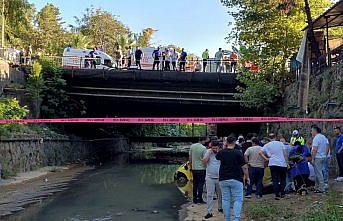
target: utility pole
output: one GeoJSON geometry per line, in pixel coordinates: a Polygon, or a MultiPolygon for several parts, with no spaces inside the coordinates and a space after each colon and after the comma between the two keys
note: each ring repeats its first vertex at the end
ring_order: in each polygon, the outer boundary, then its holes
{"type": "Polygon", "coordinates": [[[5,12],[4,14],[5,8],[5,0],[3,0],[2,3],[2,29],[1,42],[1,46],[3,49],[5,45],[5,41],[4,43],[5,39],[5,12]]]}

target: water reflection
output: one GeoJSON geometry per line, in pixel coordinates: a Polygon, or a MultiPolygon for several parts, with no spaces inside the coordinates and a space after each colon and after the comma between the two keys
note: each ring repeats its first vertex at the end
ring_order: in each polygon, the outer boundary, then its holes
{"type": "Polygon", "coordinates": [[[155,220],[164,221],[178,220],[177,208],[186,200],[173,184],[173,176],[179,165],[153,164],[131,164],[129,165],[109,165],[85,175],[68,190],[42,203],[41,205],[32,207],[17,215],[8,218],[6,221],[78,221],[90,220],[95,221],[115,220],[122,221],[134,221],[138,220],[149,221],[155,220]]]}

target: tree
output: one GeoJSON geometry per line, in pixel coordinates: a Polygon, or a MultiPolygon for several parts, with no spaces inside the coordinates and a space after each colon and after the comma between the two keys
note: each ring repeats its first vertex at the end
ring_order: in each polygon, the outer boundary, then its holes
{"type": "Polygon", "coordinates": [[[5,36],[6,44],[12,46],[20,47],[24,47],[30,44],[32,33],[34,32],[33,23],[34,12],[34,8],[33,4],[29,4],[27,0],[5,0],[5,9],[4,13],[5,17],[5,36]]]}
{"type": "Polygon", "coordinates": [[[36,33],[36,40],[35,44],[36,48],[42,49],[43,53],[45,54],[58,55],[62,55],[63,49],[67,46],[66,33],[62,26],[63,23],[61,22],[60,13],[58,8],[51,4],[48,4],[42,8],[40,12],[38,12],[36,19],[37,32],[36,33]]]}
{"type": "Polygon", "coordinates": [[[76,34],[72,34],[70,33],[71,42],[70,40],[69,45],[73,47],[74,48],[88,48],[92,46],[92,42],[90,38],[87,36],[85,36],[80,33],[76,34]]]}
{"type": "Polygon", "coordinates": [[[137,34],[122,34],[124,35],[119,35],[117,38],[116,45],[120,46],[121,49],[123,53],[125,53],[125,49],[130,46],[133,47],[137,46],[137,34]]]}
{"type": "Polygon", "coordinates": [[[94,45],[100,45],[106,52],[110,54],[114,54],[114,48],[117,42],[118,36],[130,34],[128,28],[124,26],[124,24],[117,19],[115,15],[101,9],[88,8],[82,18],[76,18],[76,22],[78,23],[78,27],[74,28],[85,36],[89,37],[94,45]]]}
{"type": "Polygon", "coordinates": [[[157,31],[153,29],[149,27],[149,28],[144,29],[138,36],[137,46],[144,47],[149,47],[151,46],[150,42],[154,33],[157,31]]]}
{"type": "MultiPolygon", "coordinates": [[[[296,53],[299,47],[303,33],[301,30],[306,26],[306,16],[303,11],[305,7],[303,0],[272,0],[268,1],[256,0],[221,0],[223,4],[229,8],[229,13],[235,20],[235,26],[227,39],[239,45],[241,58],[241,62],[251,62],[259,67],[259,73],[260,77],[253,80],[266,82],[272,84],[278,91],[282,91],[288,78],[287,69],[287,65],[288,59],[296,53]]],[[[312,10],[311,12],[315,17],[322,13],[330,4],[330,0],[309,0],[312,10]]],[[[254,93],[248,92],[250,86],[246,86],[245,90],[242,90],[243,95],[246,91],[250,96],[245,97],[251,98],[244,103],[249,106],[253,99],[260,100],[258,92],[254,98],[254,93]]],[[[282,93],[276,93],[277,96],[282,93]]],[[[276,99],[269,99],[271,101],[276,99]]]]}
{"type": "Polygon", "coordinates": [[[39,62],[35,62],[32,67],[32,71],[29,75],[26,86],[28,90],[31,97],[34,101],[34,109],[35,117],[38,118],[39,118],[40,112],[40,107],[42,100],[42,93],[44,85],[44,79],[41,72],[42,70],[42,66],[39,62]]]}

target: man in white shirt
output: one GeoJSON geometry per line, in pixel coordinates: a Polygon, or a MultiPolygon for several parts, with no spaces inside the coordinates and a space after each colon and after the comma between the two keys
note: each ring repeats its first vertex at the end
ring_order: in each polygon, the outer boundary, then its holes
{"type": "Polygon", "coordinates": [[[130,68],[132,61],[132,54],[133,56],[132,48],[130,45],[127,50],[127,62],[128,60],[127,66],[128,70],[130,68]]]}
{"type": "Polygon", "coordinates": [[[329,154],[329,143],[327,138],[322,134],[321,135],[321,130],[320,128],[316,126],[312,126],[311,130],[312,138],[313,136],[312,147],[312,164],[313,164],[316,177],[316,188],[315,193],[323,193],[325,190],[323,172],[325,164],[329,154]]]}
{"type": "Polygon", "coordinates": [[[218,48],[220,49],[216,52],[215,57],[216,68],[216,72],[221,72],[222,66],[221,68],[223,56],[222,48],[218,48]]]}
{"type": "Polygon", "coordinates": [[[284,144],[279,141],[276,141],[276,137],[274,133],[269,135],[270,142],[263,146],[262,150],[259,154],[267,161],[269,161],[268,165],[270,168],[273,185],[274,189],[275,197],[276,200],[280,200],[280,197],[283,198],[285,197],[286,176],[287,172],[287,163],[286,159],[288,159],[287,153],[286,153],[285,149],[284,144]]]}

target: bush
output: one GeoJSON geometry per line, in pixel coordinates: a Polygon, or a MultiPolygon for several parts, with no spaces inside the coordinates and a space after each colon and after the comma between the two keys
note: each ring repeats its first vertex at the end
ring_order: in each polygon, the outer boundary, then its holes
{"type": "Polygon", "coordinates": [[[8,179],[16,176],[17,174],[14,172],[6,170],[2,170],[1,173],[1,178],[4,179],[8,179]]]}
{"type": "Polygon", "coordinates": [[[263,74],[251,72],[251,70],[237,76],[238,80],[244,85],[242,86],[238,86],[237,89],[240,94],[237,94],[235,97],[242,100],[245,107],[252,108],[256,108],[260,110],[263,110],[270,105],[276,102],[280,96],[281,93],[276,85],[269,82],[263,74]]]}
{"type": "Polygon", "coordinates": [[[42,93],[44,85],[44,79],[41,73],[42,69],[42,67],[40,63],[36,61],[33,65],[31,73],[29,75],[26,86],[29,92],[30,97],[34,100],[34,109],[35,117],[39,119],[40,111],[40,105],[42,101],[42,93]]]}
{"type": "MultiPolygon", "coordinates": [[[[13,98],[0,98],[0,119],[21,119],[26,116],[29,111],[28,110],[26,106],[22,107],[19,105],[19,101],[17,99],[13,98]]],[[[3,125],[0,125],[0,136],[8,136],[12,133],[20,130],[20,125],[16,124],[7,124],[3,125]]]]}

